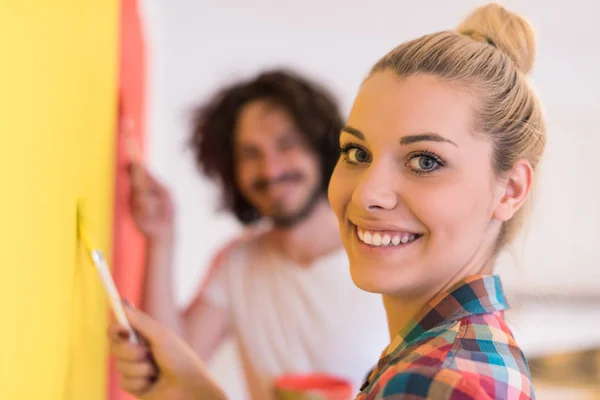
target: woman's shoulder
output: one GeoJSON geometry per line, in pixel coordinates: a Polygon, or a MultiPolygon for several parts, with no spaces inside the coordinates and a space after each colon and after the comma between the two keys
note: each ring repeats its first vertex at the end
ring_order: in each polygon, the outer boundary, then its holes
{"type": "Polygon", "coordinates": [[[384,360],[378,373],[372,375],[373,383],[360,400],[392,400],[410,399],[414,400],[427,399],[443,400],[504,398],[511,399],[530,399],[534,397],[527,363],[523,354],[516,344],[509,330],[492,314],[484,318],[474,316],[466,317],[452,323],[443,324],[434,329],[423,334],[403,350],[384,360]]]}
{"type": "Polygon", "coordinates": [[[399,371],[391,369],[382,375],[380,380],[382,385],[373,392],[374,397],[367,397],[363,399],[395,400],[409,399],[413,400],[430,399],[441,400],[494,399],[485,390],[479,381],[478,376],[472,376],[453,369],[423,366],[419,366],[399,371]]]}
{"type": "MultiPolygon", "coordinates": [[[[530,386],[520,387],[511,385],[506,381],[511,380],[510,376],[499,377],[495,379],[482,374],[470,373],[449,368],[444,368],[420,366],[399,371],[391,370],[386,378],[382,380],[382,385],[368,395],[356,400],[464,400],[490,400],[500,398],[511,400],[529,400],[535,398],[530,386]]],[[[510,370],[506,369],[507,374],[510,375],[510,370]]],[[[523,377],[512,377],[518,379],[523,377]]]]}

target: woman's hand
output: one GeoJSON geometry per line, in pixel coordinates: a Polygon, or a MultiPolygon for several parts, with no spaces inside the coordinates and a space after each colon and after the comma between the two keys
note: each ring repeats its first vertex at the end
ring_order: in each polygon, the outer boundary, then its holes
{"type": "Polygon", "coordinates": [[[141,311],[127,306],[126,313],[131,325],[143,340],[143,345],[130,343],[127,330],[116,322],[111,323],[108,334],[110,339],[110,352],[116,359],[116,365],[120,378],[121,387],[129,393],[143,400],[194,400],[198,399],[213,400],[222,400],[226,398],[220,387],[212,380],[203,364],[190,347],[182,340],[141,311]]]}

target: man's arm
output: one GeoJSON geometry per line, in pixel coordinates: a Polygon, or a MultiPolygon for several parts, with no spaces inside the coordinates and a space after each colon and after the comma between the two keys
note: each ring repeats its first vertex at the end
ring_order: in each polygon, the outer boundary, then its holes
{"type": "MultiPolygon", "coordinates": [[[[155,319],[189,343],[196,343],[195,351],[206,361],[214,349],[220,344],[228,329],[226,307],[220,307],[204,301],[195,301],[191,308],[185,313],[178,309],[175,299],[173,276],[173,254],[175,239],[175,209],[169,191],[140,164],[132,164],[129,170],[132,184],[130,198],[131,215],[138,229],[147,238],[146,258],[146,275],[144,284],[142,308],[155,319]]],[[[220,282],[216,282],[213,286],[213,292],[218,291],[220,282]]],[[[210,270],[213,276],[214,265],[210,270]]],[[[202,300],[203,294],[196,297],[202,300]]]]}
{"type": "Polygon", "coordinates": [[[216,351],[228,336],[230,332],[230,325],[228,316],[226,312],[206,301],[200,293],[200,298],[190,307],[183,313],[183,317],[185,328],[186,339],[190,345],[200,357],[205,362],[209,361],[216,351]]]}
{"type": "MultiPolygon", "coordinates": [[[[153,241],[149,241],[147,249],[146,266],[147,275],[144,290],[144,296],[143,309],[160,323],[187,341],[203,361],[208,361],[214,352],[227,336],[229,332],[229,316],[225,307],[221,307],[207,300],[202,292],[197,295],[195,301],[184,312],[178,308],[175,301],[174,285],[171,264],[172,266],[173,247],[172,240],[153,241]]],[[[204,289],[209,285],[218,285],[222,282],[212,282],[218,275],[210,274],[209,279],[200,290],[204,289]]],[[[215,264],[214,268],[218,268],[215,264]]]]}
{"type": "Polygon", "coordinates": [[[146,252],[146,273],[143,291],[143,296],[142,309],[160,323],[183,338],[184,335],[184,327],[181,315],[176,305],[173,287],[172,265],[173,251],[173,238],[157,239],[148,238],[146,252]]]}

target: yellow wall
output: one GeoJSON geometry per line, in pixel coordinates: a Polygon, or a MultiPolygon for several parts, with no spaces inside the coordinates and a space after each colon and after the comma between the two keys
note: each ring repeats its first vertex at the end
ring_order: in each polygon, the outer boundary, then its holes
{"type": "Polygon", "coordinates": [[[107,303],[95,271],[83,253],[78,251],[76,235],[76,203],[79,196],[86,200],[90,227],[98,247],[110,253],[112,218],[117,67],[118,19],[118,0],[0,0],[0,202],[0,399],[90,400],[106,398],[106,345],[107,303]]]}

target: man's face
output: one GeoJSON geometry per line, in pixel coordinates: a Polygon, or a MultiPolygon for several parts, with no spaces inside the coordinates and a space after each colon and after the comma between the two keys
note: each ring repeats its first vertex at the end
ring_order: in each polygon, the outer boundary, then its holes
{"type": "Polygon", "coordinates": [[[310,214],[321,196],[321,187],[320,164],[318,157],[311,149],[291,116],[281,107],[267,101],[257,100],[246,105],[240,113],[236,127],[234,146],[237,183],[244,197],[265,217],[271,218],[277,226],[291,226],[302,220],[310,214]]]}

